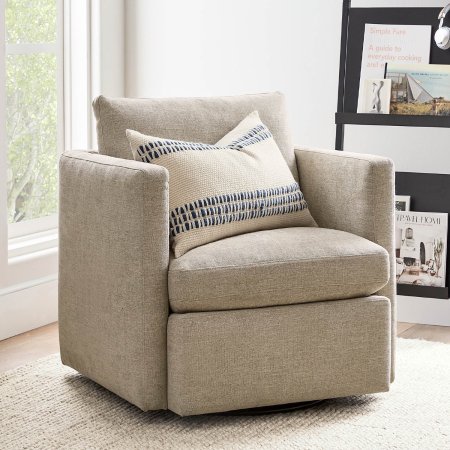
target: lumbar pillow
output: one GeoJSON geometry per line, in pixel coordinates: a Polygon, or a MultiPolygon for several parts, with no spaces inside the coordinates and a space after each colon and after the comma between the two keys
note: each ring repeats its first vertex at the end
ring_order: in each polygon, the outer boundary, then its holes
{"type": "Polygon", "coordinates": [[[270,132],[255,111],[245,118],[242,122],[215,145],[180,141],[148,136],[132,130],[127,130],[127,136],[135,159],[163,166],[168,169],[170,178],[169,197],[169,211],[170,233],[175,257],[179,257],[192,248],[229,236],[260,230],[297,226],[316,226],[298,184],[295,180],[270,132]]]}

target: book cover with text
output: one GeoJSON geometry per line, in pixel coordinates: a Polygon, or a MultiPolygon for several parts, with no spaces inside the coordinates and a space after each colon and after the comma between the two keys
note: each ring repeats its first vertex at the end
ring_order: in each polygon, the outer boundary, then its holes
{"type": "Polygon", "coordinates": [[[429,64],[431,43],[431,25],[395,25],[373,24],[366,24],[364,38],[361,66],[358,107],[357,113],[363,112],[365,102],[363,93],[366,79],[384,79],[386,63],[421,64],[429,64]]]}
{"type": "Polygon", "coordinates": [[[396,211],[396,267],[397,283],[439,287],[446,287],[446,280],[447,239],[448,233],[448,214],[405,211],[396,211]]]}

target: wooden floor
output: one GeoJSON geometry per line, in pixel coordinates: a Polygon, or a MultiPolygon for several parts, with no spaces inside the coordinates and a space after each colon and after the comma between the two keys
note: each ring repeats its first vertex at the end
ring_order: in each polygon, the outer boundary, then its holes
{"type": "Polygon", "coordinates": [[[3,372],[54,353],[59,352],[58,327],[57,322],[13,337],[0,341],[0,372],[3,372]]]}
{"type": "MultiPolygon", "coordinates": [[[[0,372],[3,372],[54,353],[59,352],[58,333],[58,326],[56,322],[38,329],[1,341],[0,342],[0,372]]],[[[398,336],[403,338],[414,339],[422,339],[439,342],[450,343],[450,327],[433,326],[405,323],[398,323],[398,336]]]]}

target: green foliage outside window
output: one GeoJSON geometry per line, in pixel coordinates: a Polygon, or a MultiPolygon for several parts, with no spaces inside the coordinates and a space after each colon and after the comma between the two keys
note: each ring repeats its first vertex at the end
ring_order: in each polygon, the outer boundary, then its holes
{"type": "MultiPolygon", "coordinates": [[[[8,211],[10,223],[39,218],[55,213],[57,209],[57,64],[55,53],[45,52],[37,52],[17,54],[17,50],[6,55],[6,120],[8,167],[7,181],[8,211]]],[[[6,42],[14,48],[14,44],[41,43],[54,43],[56,39],[56,0],[8,0],[6,4],[6,42]]]]}
{"type": "Polygon", "coordinates": [[[56,42],[56,29],[57,9],[55,0],[7,0],[5,13],[6,31],[6,43],[29,43],[56,42]]]}

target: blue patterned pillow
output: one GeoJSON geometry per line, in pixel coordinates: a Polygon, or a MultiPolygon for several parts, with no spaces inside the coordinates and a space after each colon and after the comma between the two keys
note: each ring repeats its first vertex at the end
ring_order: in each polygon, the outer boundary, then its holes
{"type": "Polygon", "coordinates": [[[177,258],[192,248],[226,237],[259,230],[297,226],[316,226],[300,188],[289,169],[270,131],[261,121],[256,111],[245,118],[242,122],[215,145],[180,141],[147,136],[132,130],[127,130],[127,135],[135,159],[163,166],[169,170],[169,181],[170,232],[174,254],[177,258]]]}

